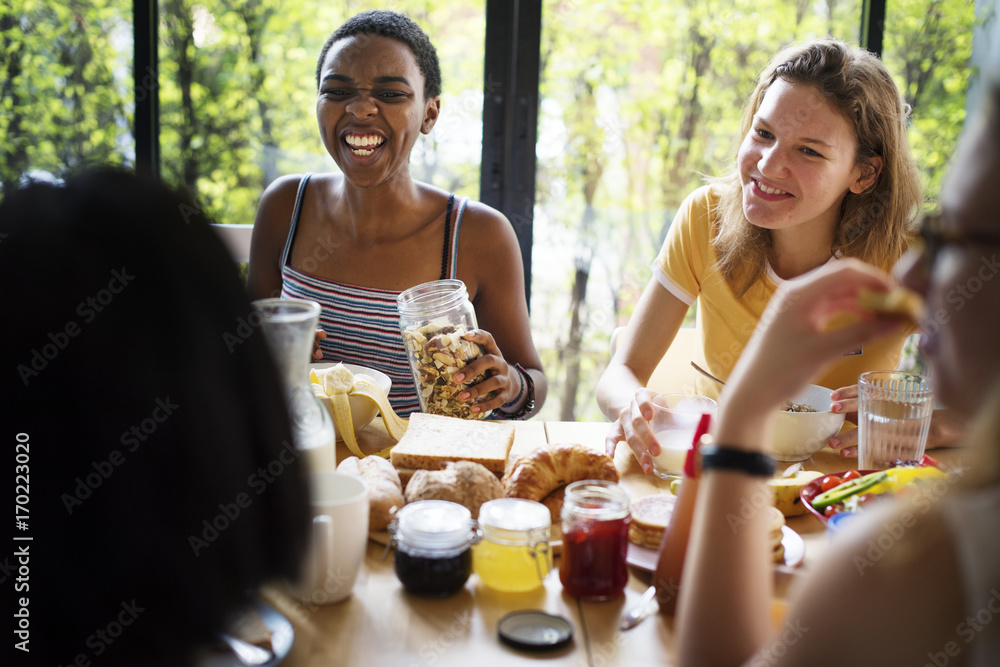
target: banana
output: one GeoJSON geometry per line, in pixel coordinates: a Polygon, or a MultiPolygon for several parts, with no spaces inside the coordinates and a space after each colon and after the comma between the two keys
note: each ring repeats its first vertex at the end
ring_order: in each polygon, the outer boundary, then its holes
{"type": "MultiPolygon", "coordinates": [[[[345,367],[339,364],[318,373],[314,370],[310,370],[310,379],[313,385],[314,391],[319,398],[330,400],[337,429],[351,453],[360,458],[367,456],[360,449],[355,435],[349,400],[349,396],[358,396],[374,402],[378,408],[389,435],[397,441],[406,432],[407,420],[400,417],[393,410],[384,391],[371,377],[363,374],[354,375],[345,367]]],[[[391,446],[374,453],[384,458],[389,456],[391,446]]]]}

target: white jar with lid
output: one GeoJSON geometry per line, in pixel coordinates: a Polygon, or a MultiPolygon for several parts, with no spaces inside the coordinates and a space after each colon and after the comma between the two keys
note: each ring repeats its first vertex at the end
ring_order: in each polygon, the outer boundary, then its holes
{"type": "Polygon", "coordinates": [[[479,540],[469,509],[454,502],[439,500],[424,500],[407,504],[398,512],[389,529],[395,552],[394,566],[397,577],[408,592],[429,597],[442,597],[455,593],[463,587],[472,571],[472,545],[479,540]]]}
{"type": "Polygon", "coordinates": [[[401,331],[423,412],[469,419],[484,419],[490,412],[471,412],[472,403],[458,399],[457,395],[466,388],[482,381],[483,375],[468,379],[460,385],[453,384],[452,378],[468,364],[485,353],[481,345],[463,339],[466,333],[477,327],[475,312],[464,283],[455,279],[444,279],[421,284],[402,292],[397,299],[401,331]]]}
{"type": "Polygon", "coordinates": [[[505,592],[520,592],[533,590],[541,586],[552,567],[552,557],[549,543],[551,519],[549,508],[539,502],[515,498],[503,498],[485,502],[480,509],[478,520],[483,539],[473,548],[473,567],[482,582],[488,587],[505,592]]]}

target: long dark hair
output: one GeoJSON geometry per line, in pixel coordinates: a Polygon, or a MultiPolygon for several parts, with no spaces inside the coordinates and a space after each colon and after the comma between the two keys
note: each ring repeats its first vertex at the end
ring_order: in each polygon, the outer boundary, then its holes
{"type": "Polygon", "coordinates": [[[4,439],[21,443],[30,468],[31,586],[32,660],[69,665],[80,653],[103,664],[185,664],[263,581],[296,574],[307,535],[308,507],[300,460],[295,455],[279,377],[261,333],[252,327],[251,309],[233,261],[195,204],[162,186],[121,171],[95,171],[68,178],[63,185],[35,184],[11,193],[0,206],[0,281],[6,297],[0,325],[4,439]]]}

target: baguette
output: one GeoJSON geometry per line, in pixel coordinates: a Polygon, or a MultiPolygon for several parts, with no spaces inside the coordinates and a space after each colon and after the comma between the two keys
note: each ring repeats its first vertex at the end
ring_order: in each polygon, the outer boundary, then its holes
{"type": "Polygon", "coordinates": [[[464,460],[479,463],[499,477],[503,474],[514,438],[514,425],[509,423],[481,422],[424,413],[414,413],[410,415],[407,431],[390,452],[391,464],[398,469],[413,469],[440,470],[444,463],[464,460]]]}

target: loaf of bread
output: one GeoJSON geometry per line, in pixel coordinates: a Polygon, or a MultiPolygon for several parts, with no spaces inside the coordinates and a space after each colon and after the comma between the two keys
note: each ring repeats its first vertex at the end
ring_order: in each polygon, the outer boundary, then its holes
{"type": "Polygon", "coordinates": [[[368,485],[370,507],[369,530],[374,532],[386,529],[392,519],[395,512],[405,504],[400,478],[395,469],[389,461],[379,456],[369,456],[362,459],[352,456],[344,459],[337,468],[337,472],[358,477],[368,485]]]}
{"type": "Polygon", "coordinates": [[[424,413],[412,413],[406,432],[390,452],[390,462],[398,469],[440,470],[445,462],[468,461],[479,463],[499,477],[503,474],[514,437],[514,426],[510,423],[484,422],[467,420],[424,413]]]}
{"type": "Polygon", "coordinates": [[[587,479],[613,481],[617,483],[619,476],[612,459],[602,452],[579,444],[554,444],[538,448],[513,462],[504,477],[503,483],[505,494],[509,497],[525,498],[530,500],[541,501],[559,488],[572,482],[587,479]]]}
{"type": "Polygon", "coordinates": [[[503,489],[497,476],[480,464],[464,461],[445,463],[445,468],[437,471],[419,470],[414,473],[406,487],[405,498],[408,503],[423,500],[445,500],[461,504],[469,509],[474,519],[478,518],[479,507],[485,502],[503,497],[503,489]]]}

